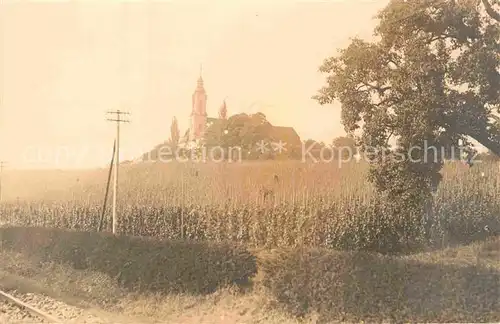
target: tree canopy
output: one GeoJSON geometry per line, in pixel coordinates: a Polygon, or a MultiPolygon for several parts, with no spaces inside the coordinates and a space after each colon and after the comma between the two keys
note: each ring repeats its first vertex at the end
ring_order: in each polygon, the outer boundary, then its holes
{"type": "Polygon", "coordinates": [[[273,126],[266,118],[264,114],[259,112],[254,114],[247,114],[243,113],[234,115],[226,119],[217,119],[213,121],[206,131],[205,140],[203,144],[207,147],[219,146],[227,150],[233,151],[225,155],[234,154],[234,148],[241,149],[241,157],[244,159],[269,159],[285,155],[289,157],[289,153],[294,153],[297,151],[287,147],[283,154],[276,154],[273,149],[271,144],[279,139],[274,138],[273,126]],[[265,143],[266,152],[263,152],[262,148],[259,143],[265,143]]]}
{"type": "Polygon", "coordinates": [[[440,171],[444,156],[433,150],[415,149],[433,146],[439,149],[461,142],[465,148],[471,148],[470,139],[474,139],[496,154],[500,156],[500,128],[494,117],[500,111],[500,18],[497,9],[498,1],[405,0],[392,0],[378,15],[379,23],[374,32],[377,40],[370,42],[356,38],[336,56],[326,59],[319,70],[327,75],[327,83],[315,98],[322,104],[328,104],[338,100],[341,105],[341,119],[347,133],[355,135],[363,151],[371,151],[371,163],[370,178],[380,192],[399,199],[428,198],[441,179],[440,171]],[[395,147],[389,144],[395,140],[395,147]]]}

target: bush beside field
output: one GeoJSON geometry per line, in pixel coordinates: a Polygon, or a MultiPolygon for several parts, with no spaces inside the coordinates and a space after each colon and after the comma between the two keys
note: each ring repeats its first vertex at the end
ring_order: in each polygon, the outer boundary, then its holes
{"type": "MultiPolygon", "coordinates": [[[[362,252],[341,252],[322,249],[288,249],[261,253],[259,260],[260,281],[284,308],[294,315],[300,317],[315,311],[325,321],[335,319],[341,321],[357,322],[361,321],[374,322],[496,322],[500,319],[500,271],[476,264],[468,265],[428,261],[418,257],[394,257],[362,252]]],[[[495,240],[496,249],[500,252],[500,240],[495,240]]]]}
{"type": "Polygon", "coordinates": [[[136,291],[143,291],[169,293],[185,293],[200,294],[213,293],[216,289],[229,285],[245,285],[256,272],[256,261],[254,256],[243,248],[228,244],[220,244],[204,242],[174,241],[110,235],[98,233],[71,231],[43,228],[0,227],[0,245],[2,249],[15,251],[43,262],[54,262],[68,265],[75,269],[101,272],[115,279],[120,286],[136,291]]]}

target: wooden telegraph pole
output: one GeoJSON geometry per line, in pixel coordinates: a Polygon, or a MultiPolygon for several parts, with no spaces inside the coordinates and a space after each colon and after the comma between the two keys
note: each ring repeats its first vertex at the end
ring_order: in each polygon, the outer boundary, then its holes
{"type": "Polygon", "coordinates": [[[106,113],[115,115],[114,118],[109,118],[106,120],[116,122],[117,127],[116,140],[115,160],[114,175],[114,184],[113,197],[112,220],[112,229],[114,235],[117,231],[117,215],[116,211],[117,201],[118,179],[119,158],[120,130],[120,123],[125,122],[131,122],[128,120],[123,119],[123,115],[128,115],[131,113],[118,110],[116,111],[109,111],[106,113]]]}
{"type": "Polygon", "coordinates": [[[102,230],[104,219],[106,208],[109,190],[110,181],[112,173],[115,155],[116,149],[116,139],[114,142],[112,156],[110,164],[109,172],[108,173],[108,177],[107,181],[105,194],[101,216],[98,228],[98,233],[102,230]]]}

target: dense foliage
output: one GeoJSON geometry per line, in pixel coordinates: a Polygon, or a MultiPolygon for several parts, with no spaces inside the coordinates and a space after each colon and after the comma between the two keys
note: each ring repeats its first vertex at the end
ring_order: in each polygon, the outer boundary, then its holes
{"type": "Polygon", "coordinates": [[[245,284],[256,272],[255,257],[243,248],[228,244],[217,244],[206,242],[177,241],[109,235],[100,233],[68,231],[58,229],[9,227],[0,229],[0,244],[3,249],[19,252],[40,262],[55,262],[68,265],[74,269],[96,271],[115,279],[117,284],[129,290],[163,293],[179,293],[202,294],[211,293],[224,286],[232,284],[245,284]]]}
{"type": "Polygon", "coordinates": [[[369,178],[386,199],[387,203],[394,202],[390,209],[400,215],[405,212],[410,223],[414,214],[429,215],[430,196],[441,180],[440,170],[446,157],[441,151],[462,141],[465,150],[471,149],[469,139],[475,139],[496,154],[500,155],[500,129],[494,116],[500,112],[500,25],[492,2],[432,0],[392,0],[386,8],[378,14],[379,23],[375,30],[376,41],[370,42],[355,38],[338,56],[326,59],[320,70],[328,75],[327,84],[315,98],[324,105],[338,100],[342,107],[342,121],[348,133],[356,134],[361,150],[373,154],[369,178]]]}

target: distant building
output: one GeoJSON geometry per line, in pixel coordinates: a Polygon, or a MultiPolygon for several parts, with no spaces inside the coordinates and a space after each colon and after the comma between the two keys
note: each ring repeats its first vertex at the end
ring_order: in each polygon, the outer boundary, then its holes
{"type": "MultiPolygon", "coordinates": [[[[178,147],[187,149],[195,147],[203,140],[207,130],[213,123],[222,120],[228,119],[228,107],[224,99],[218,111],[218,117],[208,117],[207,110],[207,101],[208,97],[204,85],[204,81],[200,72],[196,87],[192,95],[192,100],[189,127],[179,141],[178,147]]],[[[301,139],[293,127],[271,126],[268,133],[270,138],[273,142],[280,142],[285,143],[285,149],[297,151],[301,146],[301,139]]],[[[139,159],[143,161],[153,161],[158,159],[161,147],[168,145],[168,141],[156,146],[151,152],[145,154],[139,159]]]]}
{"type": "Polygon", "coordinates": [[[301,146],[301,141],[300,137],[297,133],[293,127],[276,126],[272,126],[271,133],[270,131],[270,136],[274,142],[283,141],[281,142],[287,143],[287,146],[301,146]]]}
{"type": "Polygon", "coordinates": [[[204,86],[204,82],[201,73],[197,81],[197,85],[192,96],[192,107],[190,117],[190,125],[184,136],[180,139],[180,145],[187,148],[192,143],[200,142],[204,137],[206,131],[210,124],[220,119],[227,119],[227,106],[225,100],[223,102],[219,110],[219,114],[218,118],[207,117],[207,95],[204,86]]]}
{"type": "MultiPolygon", "coordinates": [[[[204,82],[201,73],[197,81],[197,85],[192,96],[192,106],[190,118],[190,126],[179,143],[183,146],[187,146],[188,143],[194,143],[202,140],[208,127],[215,122],[222,119],[227,119],[228,110],[226,102],[224,100],[219,109],[218,118],[208,117],[207,112],[207,99],[208,97],[204,87],[204,82]]],[[[273,126],[269,134],[274,141],[281,141],[286,143],[291,146],[301,146],[301,141],[299,136],[293,127],[273,126]]]]}

